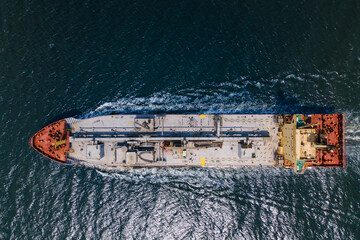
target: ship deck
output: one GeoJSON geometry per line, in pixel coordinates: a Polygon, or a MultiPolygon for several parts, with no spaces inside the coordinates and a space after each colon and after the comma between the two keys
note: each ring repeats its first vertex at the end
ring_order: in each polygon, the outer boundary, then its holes
{"type": "Polygon", "coordinates": [[[162,166],[206,166],[210,167],[267,166],[274,165],[275,155],[279,142],[278,132],[279,126],[275,115],[221,114],[223,115],[190,114],[192,115],[114,115],[102,116],[86,119],[80,119],[70,118],[66,119],[70,133],[70,150],[68,156],[69,161],[112,167],[137,166],[145,167],[162,166]]]}

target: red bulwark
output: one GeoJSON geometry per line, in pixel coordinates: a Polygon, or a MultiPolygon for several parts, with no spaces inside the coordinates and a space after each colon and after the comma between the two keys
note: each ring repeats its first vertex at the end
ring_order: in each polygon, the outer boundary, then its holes
{"type": "Polygon", "coordinates": [[[317,150],[317,162],[318,166],[338,166],[345,167],[344,144],[344,122],[342,114],[315,114],[311,116],[311,123],[316,125],[317,130],[318,129],[319,133],[323,135],[326,139],[326,145],[330,146],[328,150],[317,150]]]}
{"type": "Polygon", "coordinates": [[[67,153],[69,150],[69,135],[66,129],[66,120],[60,120],[45,127],[35,134],[30,140],[30,145],[37,151],[48,158],[58,162],[65,163],[67,158],[67,153]]]}

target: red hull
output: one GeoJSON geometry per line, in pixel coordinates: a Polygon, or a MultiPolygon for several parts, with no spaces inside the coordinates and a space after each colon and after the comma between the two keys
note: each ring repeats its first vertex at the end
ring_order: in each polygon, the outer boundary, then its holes
{"type": "Polygon", "coordinates": [[[30,140],[30,145],[38,152],[48,158],[54,161],[62,163],[66,163],[67,158],[67,154],[69,150],[69,134],[66,128],[66,120],[60,120],[49,125],[45,127],[36,133],[30,140]]]}

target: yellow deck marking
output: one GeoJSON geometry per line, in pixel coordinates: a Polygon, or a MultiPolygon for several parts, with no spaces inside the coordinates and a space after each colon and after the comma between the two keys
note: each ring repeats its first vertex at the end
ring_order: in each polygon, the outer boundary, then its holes
{"type": "Polygon", "coordinates": [[[205,115],[203,114],[200,115],[201,118],[205,118],[205,115]]]}
{"type": "Polygon", "coordinates": [[[66,143],[66,140],[60,140],[62,141],[57,141],[51,144],[51,146],[56,146],[61,145],[66,143]]]}
{"type": "Polygon", "coordinates": [[[205,158],[201,158],[201,166],[205,166],[205,158]]]}

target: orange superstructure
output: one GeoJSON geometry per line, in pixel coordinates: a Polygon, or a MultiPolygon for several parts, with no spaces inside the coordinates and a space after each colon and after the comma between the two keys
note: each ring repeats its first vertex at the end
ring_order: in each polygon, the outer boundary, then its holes
{"type": "Polygon", "coordinates": [[[48,158],[55,161],[62,163],[66,163],[67,155],[69,148],[69,134],[66,128],[66,120],[60,120],[49,125],[45,127],[36,133],[30,140],[30,145],[37,151],[48,158]]]}

